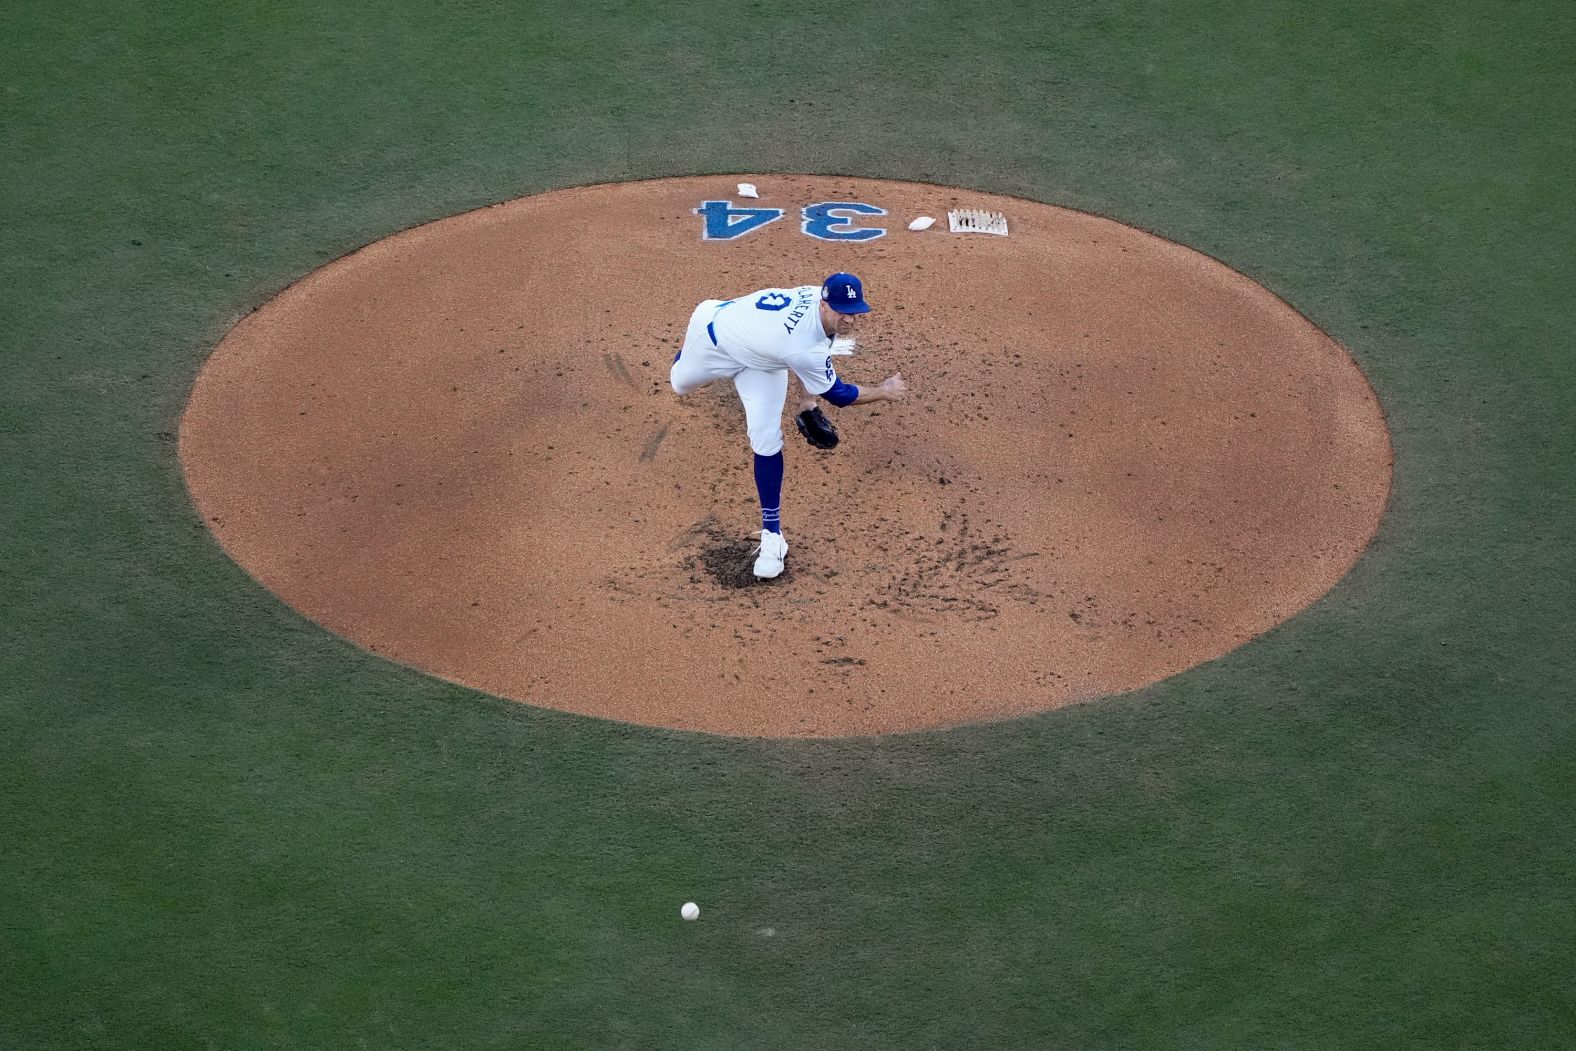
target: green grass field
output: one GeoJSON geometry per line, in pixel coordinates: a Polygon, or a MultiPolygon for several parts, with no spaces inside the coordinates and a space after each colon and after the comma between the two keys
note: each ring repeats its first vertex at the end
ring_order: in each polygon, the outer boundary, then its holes
{"type": "Polygon", "coordinates": [[[8,9],[0,84],[0,340],[0,615],[0,1048],[1544,1048],[1576,1046],[1576,673],[1576,364],[1576,185],[1567,174],[1576,130],[1576,8],[1560,0],[998,4],[890,3],[788,10],[752,2],[382,5],[67,2],[8,9]],[[337,640],[282,606],[220,552],[187,500],[172,439],[195,371],[235,319],[334,256],[420,222],[555,187],[628,178],[733,171],[843,173],[971,186],[1104,213],[1210,253],[1266,284],[1345,344],[1370,376],[1392,424],[1397,466],[1390,515],[1364,561],[1321,603],[1231,656],[1136,694],[993,727],[834,743],[736,741],[605,724],[487,698],[392,665],[337,640]],[[676,921],[690,897],[706,910],[697,925],[676,921]]]}

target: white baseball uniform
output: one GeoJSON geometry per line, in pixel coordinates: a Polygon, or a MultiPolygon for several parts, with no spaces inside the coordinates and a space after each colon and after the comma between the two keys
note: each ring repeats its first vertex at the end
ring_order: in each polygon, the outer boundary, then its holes
{"type": "Polygon", "coordinates": [[[819,310],[821,286],[806,286],[762,289],[732,301],[703,301],[691,316],[682,349],[672,365],[669,381],[677,394],[686,394],[716,379],[731,378],[742,401],[752,450],[760,456],[773,456],[783,448],[781,418],[791,369],[809,394],[819,397],[839,384],[830,353],[832,338],[821,326],[819,310]]]}

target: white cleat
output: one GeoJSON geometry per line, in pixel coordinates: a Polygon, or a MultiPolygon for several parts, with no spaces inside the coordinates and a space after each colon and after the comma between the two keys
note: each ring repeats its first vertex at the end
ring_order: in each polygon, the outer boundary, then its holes
{"type": "Polygon", "coordinates": [[[783,535],[762,529],[758,556],[754,564],[754,574],[757,578],[766,579],[776,578],[783,572],[788,546],[783,535]]]}

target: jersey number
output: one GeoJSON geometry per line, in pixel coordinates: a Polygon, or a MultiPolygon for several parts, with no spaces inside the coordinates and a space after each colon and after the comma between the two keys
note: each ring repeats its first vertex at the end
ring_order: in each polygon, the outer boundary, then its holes
{"type": "Polygon", "coordinates": [[[754,305],[759,309],[767,311],[779,311],[784,309],[792,303],[792,298],[787,294],[779,292],[774,292],[761,296],[754,305]]]}

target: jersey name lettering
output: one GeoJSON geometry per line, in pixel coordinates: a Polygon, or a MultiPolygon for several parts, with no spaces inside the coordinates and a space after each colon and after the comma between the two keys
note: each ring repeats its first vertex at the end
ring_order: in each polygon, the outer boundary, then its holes
{"type": "Polygon", "coordinates": [[[792,311],[788,314],[783,323],[785,330],[791,334],[808,311],[811,298],[803,288],[798,293],[798,299],[792,311]]]}

